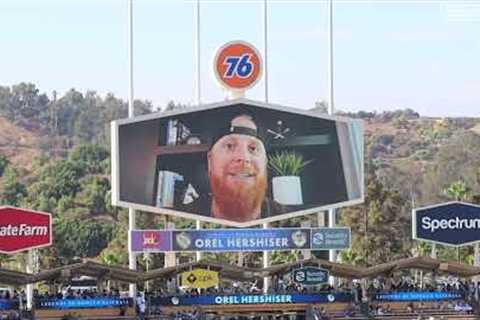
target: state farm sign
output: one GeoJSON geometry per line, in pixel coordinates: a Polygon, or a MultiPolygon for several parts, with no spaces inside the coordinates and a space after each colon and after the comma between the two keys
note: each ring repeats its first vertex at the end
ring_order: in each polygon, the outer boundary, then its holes
{"type": "Polygon", "coordinates": [[[51,214],[47,213],[11,207],[0,207],[0,253],[12,254],[17,252],[35,248],[45,247],[52,244],[52,221],[51,214]]]}

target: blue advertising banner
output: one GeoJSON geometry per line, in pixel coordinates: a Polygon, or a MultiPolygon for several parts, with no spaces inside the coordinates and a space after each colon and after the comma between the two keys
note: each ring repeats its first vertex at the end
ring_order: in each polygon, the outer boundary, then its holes
{"type": "Polygon", "coordinates": [[[350,248],[350,228],[316,228],[312,230],[312,249],[323,250],[336,249],[338,250],[350,248]]]}
{"type": "Polygon", "coordinates": [[[228,229],[182,230],[133,230],[131,246],[133,252],[199,251],[216,252],[249,251],[274,251],[304,249],[326,250],[331,249],[345,249],[350,247],[350,228],[274,228],[266,229],[251,229],[228,229]]]}
{"type": "Polygon", "coordinates": [[[306,267],[302,268],[299,268],[292,271],[293,277],[293,281],[300,284],[307,285],[316,285],[324,283],[327,283],[329,278],[329,274],[328,270],[316,267],[306,267]]]}
{"type": "Polygon", "coordinates": [[[433,206],[416,209],[413,210],[412,224],[413,230],[413,238],[449,245],[458,246],[469,244],[475,242],[480,241],[480,206],[459,202],[450,202],[433,206]]]}
{"type": "Polygon", "coordinates": [[[123,306],[127,306],[132,305],[130,298],[89,298],[85,299],[81,298],[75,299],[42,299],[36,302],[36,309],[70,309],[93,308],[111,308],[123,306]]]}
{"type": "Polygon", "coordinates": [[[183,296],[175,296],[151,298],[150,303],[152,305],[188,306],[189,305],[228,305],[251,304],[271,304],[294,303],[322,303],[345,302],[349,302],[353,300],[351,294],[346,293],[330,294],[324,293],[326,294],[278,294],[256,295],[252,294],[220,295],[183,296]]]}
{"type": "Polygon", "coordinates": [[[463,295],[459,292],[431,292],[426,291],[422,292],[401,292],[383,293],[375,295],[375,300],[380,301],[433,301],[448,300],[463,299],[463,295]]]}
{"type": "Polygon", "coordinates": [[[310,248],[310,229],[294,228],[287,228],[283,229],[279,228],[277,229],[232,229],[183,231],[173,231],[173,251],[252,251],[275,250],[305,249],[310,248]]]}

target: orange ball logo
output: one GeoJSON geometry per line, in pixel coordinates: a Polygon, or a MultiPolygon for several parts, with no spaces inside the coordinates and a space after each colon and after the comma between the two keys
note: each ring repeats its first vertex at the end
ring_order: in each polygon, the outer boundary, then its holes
{"type": "Polygon", "coordinates": [[[257,49],[252,45],[243,41],[234,41],[226,44],[220,48],[217,52],[214,63],[215,75],[220,84],[228,89],[236,91],[242,91],[252,87],[260,78],[262,71],[263,65],[261,57],[257,49]]]}

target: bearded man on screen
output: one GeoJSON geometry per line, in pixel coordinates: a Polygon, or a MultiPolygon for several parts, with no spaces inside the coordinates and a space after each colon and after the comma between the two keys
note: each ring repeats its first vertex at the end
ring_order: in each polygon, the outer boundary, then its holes
{"type": "Polygon", "coordinates": [[[216,218],[239,222],[245,222],[260,219],[262,212],[262,206],[265,199],[267,188],[267,157],[265,147],[259,135],[257,126],[252,116],[245,114],[241,114],[234,117],[227,128],[215,137],[207,156],[208,162],[208,176],[211,188],[211,216],[216,218]]]}

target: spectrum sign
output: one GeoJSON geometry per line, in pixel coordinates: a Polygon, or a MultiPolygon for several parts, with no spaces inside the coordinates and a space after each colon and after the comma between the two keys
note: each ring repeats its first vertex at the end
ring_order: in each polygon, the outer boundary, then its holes
{"type": "Polygon", "coordinates": [[[412,213],[412,227],[413,239],[415,239],[442,244],[454,246],[460,246],[469,244],[480,241],[480,206],[461,202],[449,202],[431,206],[414,209],[412,213]]]}
{"type": "Polygon", "coordinates": [[[51,214],[37,211],[12,207],[0,207],[0,253],[7,254],[11,254],[30,249],[50,246],[52,243],[52,221],[51,214]]]}

